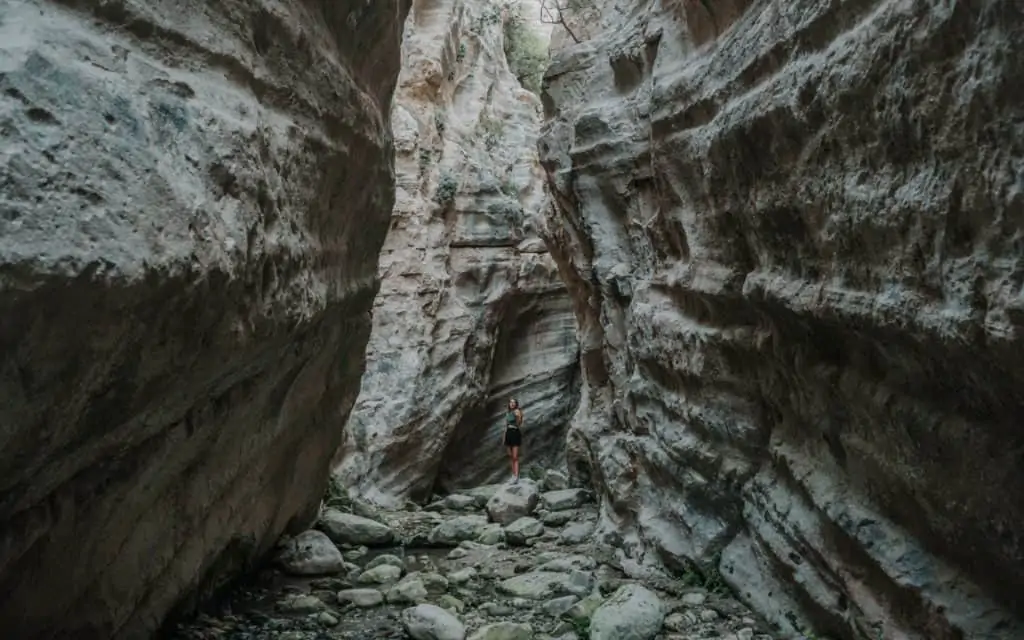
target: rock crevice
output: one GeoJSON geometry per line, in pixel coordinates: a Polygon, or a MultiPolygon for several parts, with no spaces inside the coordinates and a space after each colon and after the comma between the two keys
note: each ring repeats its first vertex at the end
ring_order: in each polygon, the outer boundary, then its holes
{"type": "Polygon", "coordinates": [[[506,477],[509,471],[501,441],[504,408],[509,396],[517,397],[526,412],[524,460],[545,466],[562,466],[565,428],[578,398],[577,344],[569,296],[539,234],[547,199],[536,147],[541,115],[538,97],[523,89],[510,69],[503,39],[511,12],[506,2],[435,1],[418,5],[407,20],[403,67],[392,115],[396,130],[398,190],[394,216],[380,265],[382,287],[374,305],[374,328],[368,349],[368,369],[338,458],[337,476],[353,493],[383,505],[401,506],[405,499],[424,500],[437,488],[454,489],[506,477]]]}

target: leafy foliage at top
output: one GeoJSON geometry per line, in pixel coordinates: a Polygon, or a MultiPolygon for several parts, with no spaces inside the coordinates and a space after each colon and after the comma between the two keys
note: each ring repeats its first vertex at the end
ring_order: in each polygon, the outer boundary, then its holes
{"type": "Polygon", "coordinates": [[[522,14],[522,8],[519,3],[510,3],[503,26],[504,38],[504,50],[510,69],[524,88],[536,94],[540,93],[542,80],[549,59],[547,46],[537,32],[527,22],[522,14]]]}

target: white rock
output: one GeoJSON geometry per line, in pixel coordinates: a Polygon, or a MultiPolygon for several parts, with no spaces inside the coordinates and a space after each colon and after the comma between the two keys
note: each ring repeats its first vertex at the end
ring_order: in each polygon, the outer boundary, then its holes
{"type": "Polygon", "coordinates": [[[564,573],[534,571],[511,577],[504,580],[497,585],[498,591],[507,595],[534,600],[542,600],[571,593],[570,584],[570,576],[564,573]]]}
{"type": "Polygon", "coordinates": [[[541,499],[545,508],[551,511],[561,511],[575,509],[581,506],[588,501],[589,497],[588,492],[582,489],[575,488],[547,492],[541,495],[541,499]]]}
{"type": "Polygon", "coordinates": [[[472,496],[460,494],[451,494],[446,497],[443,502],[444,506],[448,509],[459,511],[477,508],[478,504],[476,498],[472,496]]]}
{"type": "Polygon", "coordinates": [[[387,602],[390,604],[414,604],[422,602],[426,600],[429,594],[422,581],[415,577],[406,577],[393,586],[388,591],[386,595],[387,602]]]}
{"type": "Polygon", "coordinates": [[[567,545],[573,545],[582,543],[586,540],[593,534],[595,527],[594,523],[572,523],[565,527],[561,533],[559,538],[561,543],[567,545]]]}
{"type": "Polygon", "coordinates": [[[382,604],[384,600],[384,596],[379,590],[368,588],[357,588],[339,591],[337,597],[340,602],[350,602],[359,607],[373,607],[382,604]]]}
{"type": "Polygon", "coordinates": [[[452,613],[447,610],[432,604],[421,604],[404,610],[401,615],[401,620],[405,630],[413,640],[464,640],[466,636],[465,626],[452,613]]]}
{"type": "Polygon", "coordinates": [[[488,523],[486,517],[481,515],[465,515],[448,519],[438,525],[430,532],[428,539],[431,544],[445,546],[454,546],[466,541],[471,541],[478,537],[488,523]]]}
{"type": "Polygon", "coordinates": [[[388,526],[371,519],[330,508],[324,511],[320,519],[319,526],[335,543],[344,544],[374,546],[384,546],[392,543],[394,539],[394,534],[388,526]]]}
{"type": "Polygon", "coordinates": [[[494,494],[487,502],[487,511],[491,520],[503,525],[507,525],[522,517],[531,515],[539,503],[539,491],[537,486],[534,482],[524,480],[516,484],[511,484],[503,487],[494,494]]]}
{"type": "Polygon", "coordinates": [[[621,587],[595,611],[590,624],[590,640],[651,640],[660,632],[665,616],[665,609],[659,597],[647,588],[637,584],[629,584],[621,587]]]}
{"type": "Polygon", "coordinates": [[[388,564],[383,564],[364,571],[358,576],[357,581],[360,584],[379,584],[383,585],[396,583],[401,577],[403,571],[399,568],[388,564]]]}
{"type": "Polygon", "coordinates": [[[512,545],[524,545],[529,539],[537,537],[544,533],[544,527],[541,522],[531,517],[522,517],[505,527],[504,534],[505,540],[512,545]]]}
{"type": "Polygon", "coordinates": [[[476,631],[470,638],[470,640],[532,640],[534,636],[532,625],[527,624],[504,621],[487,625],[476,631]]]}
{"type": "Polygon", "coordinates": [[[311,530],[302,533],[284,543],[277,553],[276,560],[285,572],[300,575],[321,575],[341,572],[345,567],[345,563],[341,553],[328,537],[320,531],[311,530]]]}
{"type": "Polygon", "coordinates": [[[545,471],[543,483],[545,490],[552,491],[567,489],[569,484],[568,477],[563,473],[559,471],[550,469],[545,471]]]}

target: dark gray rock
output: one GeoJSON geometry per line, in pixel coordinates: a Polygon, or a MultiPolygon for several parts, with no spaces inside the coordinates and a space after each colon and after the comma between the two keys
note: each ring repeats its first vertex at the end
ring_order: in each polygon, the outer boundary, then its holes
{"type": "Polygon", "coordinates": [[[369,331],[377,263],[395,196],[388,108],[398,72],[400,31],[408,0],[327,4],[246,0],[231,3],[188,1],[65,2],[0,0],[0,514],[0,629],[10,638],[147,638],[171,608],[270,550],[283,532],[298,533],[312,522],[341,435],[338,426],[355,402],[369,331]]]}

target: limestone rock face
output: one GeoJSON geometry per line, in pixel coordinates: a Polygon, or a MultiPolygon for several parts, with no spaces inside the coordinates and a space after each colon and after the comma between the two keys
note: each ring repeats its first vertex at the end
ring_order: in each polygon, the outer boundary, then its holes
{"type": "Polygon", "coordinates": [[[569,468],[598,487],[603,498],[600,533],[616,535],[635,573],[657,559],[717,571],[760,611],[790,633],[812,629],[838,638],[1024,638],[1024,626],[1010,612],[1024,610],[1024,433],[1019,426],[1024,410],[1024,163],[1022,7],[1014,0],[826,2],[611,0],[601,3],[602,23],[583,43],[562,48],[548,70],[541,154],[553,195],[549,244],[569,285],[581,328],[582,398],[569,432],[569,468]]]}
{"type": "Polygon", "coordinates": [[[510,472],[501,440],[508,397],[517,397],[525,415],[523,461],[556,466],[563,458],[566,425],[578,398],[578,351],[571,302],[539,234],[547,201],[536,145],[541,119],[539,98],[523,89],[510,71],[503,48],[503,3],[498,1],[428,0],[416,5],[406,24],[402,70],[393,113],[396,141],[397,202],[380,267],[382,286],[374,306],[374,325],[367,354],[367,371],[349,423],[336,473],[352,492],[384,505],[400,505],[403,498],[426,499],[437,482],[451,490],[507,478],[510,472]]]}
{"type": "Polygon", "coordinates": [[[213,586],[244,563],[268,551],[284,530],[299,531],[313,519],[343,422],[356,397],[370,325],[378,256],[394,201],[389,107],[400,64],[400,35],[408,2],[263,2],[0,0],[0,627],[8,638],[147,638],[177,601],[213,586]]]}

